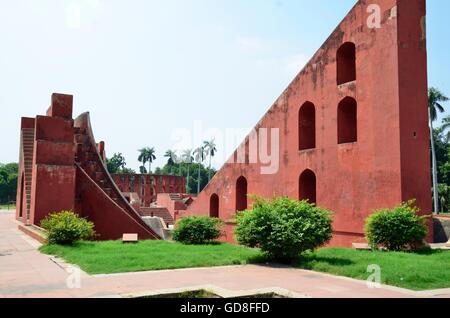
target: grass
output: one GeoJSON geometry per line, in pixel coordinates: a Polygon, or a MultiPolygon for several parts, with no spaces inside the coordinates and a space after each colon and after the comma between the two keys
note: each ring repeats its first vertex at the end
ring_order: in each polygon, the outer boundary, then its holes
{"type": "Polygon", "coordinates": [[[389,252],[376,252],[337,248],[325,248],[312,253],[308,253],[300,257],[294,265],[300,268],[363,280],[365,280],[372,274],[367,272],[367,266],[374,264],[381,266],[381,275],[382,283],[413,290],[425,290],[446,288],[450,288],[450,251],[431,250],[415,253],[389,252]]]}
{"type": "Polygon", "coordinates": [[[14,205],[10,205],[0,204],[0,210],[7,210],[12,211],[16,209],[16,206],[14,205]]]}
{"type": "MultiPolygon", "coordinates": [[[[124,244],[119,241],[109,241],[107,242],[80,242],[73,246],[65,246],[51,245],[43,246],[40,250],[44,253],[61,257],[70,263],[79,265],[83,270],[91,274],[103,274],[153,270],[219,266],[255,263],[262,263],[268,261],[260,250],[227,244],[193,245],[185,245],[164,241],[142,241],[136,244],[124,244]]],[[[373,273],[367,273],[368,265],[379,265],[381,269],[381,278],[383,284],[401,287],[413,290],[425,290],[445,288],[450,288],[450,251],[428,250],[416,253],[388,252],[377,252],[338,248],[325,248],[314,252],[306,253],[298,258],[292,265],[299,268],[365,280],[373,273]]]]}
{"type": "Polygon", "coordinates": [[[86,272],[92,274],[101,274],[118,273],[153,270],[219,266],[226,265],[234,265],[263,262],[264,258],[260,250],[227,244],[191,245],[185,245],[164,241],[142,241],[136,244],[124,244],[119,241],[108,241],[106,242],[81,242],[71,246],[47,245],[40,248],[43,253],[60,257],[70,263],[78,265],[86,272]]]}

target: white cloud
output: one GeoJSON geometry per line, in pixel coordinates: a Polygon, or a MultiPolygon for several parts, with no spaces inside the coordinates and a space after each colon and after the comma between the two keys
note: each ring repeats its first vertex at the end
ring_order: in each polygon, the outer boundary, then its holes
{"type": "Polygon", "coordinates": [[[299,73],[301,71],[308,61],[308,59],[305,55],[301,54],[298,54],[287,58],[286,65],[286,69],[290,74],[295,75],[299,73]]]}
{"type": "Polygon", "coordinates": [[[94,8],[98,10],[99,10],[103,9],[104,5],[103,1],[101,0],[88,0],[88,3],[94,8]]]}
{"type": "Polygon", "coordinates": [[[102,0],[80,0],[76,1],[71,1],[66,7],[66,24],[67,28],[74,30],[80,29],[82,26],[82,22],[86,22],[88,20],[93,18],[97,13],[103,9],[104,5],[102,0]]]}
{"type": "Polygon", "coordinates": [[[79,4],[72,3],[67,6],[66,11],[66,26],[70,29],[74,30],[82,28],[81,27],[81,8],[79,4]]]}
{"type": "Polygon", "coordinates": [[[245,50],[250,51],[259,51],[265,48],[266,47],[265,43],[261,38],[255,37],[238,37],[237,39],[237,43],[239,47],[245,50]]]}
{"type": "Polygon", "coordinates": [[[296,55],[273,58],[262,58],[254,60],[255,66],[260,69],[266,69],[264,70],[270,69],[278,73],[282,73],[286,74],[290,77],[294,77],[301,71],[308,61],[308,59],[305,55],[301,54],[296,55]]]}

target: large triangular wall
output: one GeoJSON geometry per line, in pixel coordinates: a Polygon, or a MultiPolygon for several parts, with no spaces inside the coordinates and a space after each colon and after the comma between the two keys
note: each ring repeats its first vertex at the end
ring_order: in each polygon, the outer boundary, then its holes
{"type": "Polygon", "coordinates": [[[234,213],[246,204],[243,193],[268,197],[285,195],[294,198],[311,198],[320,206],[334,211],[334,237],[331,244],[348,246],[363,239],[364,219],[375,209],[395,206],[403,201],[415,198],[422,214],[431,214],[431,191],[429,152],[429,131],[427,121],[427,67],[425,18],[426,14],[425,0],[360,0],[353,8],[257,125],[256,130],[278,128],[280,137],[279,168],[275,174],[261,174],[262,163],[249,163],[252,156],[249,152],[252,134],[244,142],[246,163],[235,163],[238,152],[225,164],[184,215],[217,215],[227,222],[226,241],[233,241],[234,213]],[[352,48],[355,55],[355,70],[351,70],[352,48]],[[380,13],[379,28],[377,24],[378,8],[380,13]],[[308,135],[312,128],[314,132],[313,136],[308,135]]]}

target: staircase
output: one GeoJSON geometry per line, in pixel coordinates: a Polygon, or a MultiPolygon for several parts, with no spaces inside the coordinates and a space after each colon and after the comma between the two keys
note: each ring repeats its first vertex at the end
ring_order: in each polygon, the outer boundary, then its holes
{"type": "MultiPolygon", "coordinates": [[[[75,164],[87,174],[108,197],[112,200],[131,218],[137,222],[155,239],[159,239],[158,235],[144,222],[138,212],[129,204],[115,184],[108,172],[105,164],[101,156],[98,151],[97,146],[93,138],[91,131],[89,118],[88,114],[82,114],[76,121],[74,129],[74,141],[76,146],[75,159],[75,164]]],[[[76,197],[76,204],[83,202],[81,197],[76,197]]]]}
{"type": "MultiPolygon", "coordinates": [[[[121,207],[127,211],[127,208],[124,203],[113,190],[111,185],[108,181],[108,179],[104,172],[104,170],[101,166],[103,163],[98,155],[97,151],[91,143],[89,143],[89,138],[85,129],[75,127],[75,139],[76,147],[75,162],[79,164],[82,169],[88,174],[91,179],[95,181],[100,188],[113,200],[121,207]]],[[[81,199],[77,197],[77,201],[81,199]]]]}
{"type": "Polygon", "coordinates": [[[174,225],[175,221],[170,213],[166,208],[162,207],[141,207],[139,213],[140,211],[141,216],[146,217],[158,217],[163,219],[165,224],[170,225],[174,225]]]}
{"type": "Polygon", "coordinates": [[[183,201],[183,196],[180,194],[169,194],[170,199],[174,201],[184,202],[183,201]]]}
{"type": "Polygon", "coordinates": [[[22,143],[23,156],[24,170],[24,186],[26,198],[26,220],[30,219],[31,197],[32,170],[34,147],[34,143],[35,133],[33,128],[29,129],[25,127],[22,131],[22,137],[21,135],[22,143]]]}

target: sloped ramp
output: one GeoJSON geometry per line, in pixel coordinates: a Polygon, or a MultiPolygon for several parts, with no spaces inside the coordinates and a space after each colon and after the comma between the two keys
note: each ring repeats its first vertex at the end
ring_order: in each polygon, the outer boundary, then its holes
{"type": "Polygon", "coordinates": [[[113,240],[120,239],[124,233],[137,233],[140,239],[160,239],[160,236],[153,231],[141,218],[137,211],[132,207],[117,187],[107,169],[104,160],[104,155],[100,153],[94,138],[90,121],[90,117],[88,111],[78,117],[74,122],[76,151],[75,164],[77,168],[76,177],[76,211],[81,215],[90,219],[95,225],[99,240],[113,240]]]}

